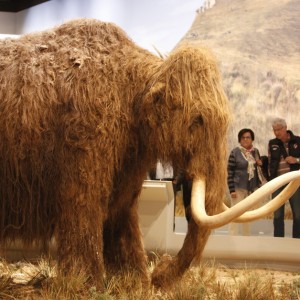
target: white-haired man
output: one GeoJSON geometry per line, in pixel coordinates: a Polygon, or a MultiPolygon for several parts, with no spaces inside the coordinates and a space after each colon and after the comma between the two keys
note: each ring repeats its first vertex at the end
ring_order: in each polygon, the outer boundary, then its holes
{"type": "MultiPolygon", "coordinates": [[[[285,120],[280,118],[275,118],[272,123],[273,131],[275,135],[275,139],[271,139],[268,146],[269,160],[269,167],[270,179],[271,179],[291,171],[300,170],[300,137],[294,135],[291,130],[287,130],[287,125],[285,120]]],[[[293,216],[293,238],[300,238],[300,188],[299,188],[289,200],[293,216]]],[[[285,206],[284,205],[274,212],[274,217],[273,221],[274,227],[274,237],[284,237],[284,210],[285,206]]],[[[282,187],[272,194],[273,198],[277,196],[281,192],[284,187],[282,187]]]]}

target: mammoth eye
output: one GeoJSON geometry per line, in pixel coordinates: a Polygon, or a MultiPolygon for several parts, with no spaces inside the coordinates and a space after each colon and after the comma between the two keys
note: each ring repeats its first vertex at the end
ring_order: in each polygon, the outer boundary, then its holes
{"type": "Polygon", "coordinates": [[[196,116],[198,117],[194,118],[190,126],[190,130],[192,130],[197,127],[200,126],[202,126],[204,123],[203,118],[200,116],[196,116]]]}

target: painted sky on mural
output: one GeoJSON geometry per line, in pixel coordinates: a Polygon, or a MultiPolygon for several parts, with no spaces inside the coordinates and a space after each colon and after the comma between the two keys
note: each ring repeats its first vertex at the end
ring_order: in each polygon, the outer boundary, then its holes
{"type": "Polygon", "coordinates": [[[101,0],[99,2],[93,1],[89,3],[95,7],[93,8],[86,6],[86,9],[78,12],[72,12],[71,15],[83,15],[100,18],[106,21],[111,21],[116,23],[124,29],[139,45],[152,51],[154,50],[153,45],[163,53],[171,51],[176,45],[191,26],[196,16],[196,11],[202,4],[204,0],[153,0],[149,1],[133,0],[101,0]],[[101,9],[98,8],[100,3],[101,9]]]}
{"type": "Polygon", "coordinates": [[[201,5],[202,1],[196,0],[171,0],[146,1],[132,0],[127,2],[126,3],[126,11],[125,18],[121,20],[123,28],[128,31],[132,38],[142,46],[150,50],[153,50],[153,45],[163,53],[171,51],[188,30],[191,26],[196,16],[196,11],[201,5]]]}
{"type": "Polygon", "coordinates": [[[76,0],[65,0],[60,2],[63,4],[61,11],[63,21],[75,17],[91,17],[100,19],[106,21],[114,22],[125,30],[133,40],[141,46],[151,51],[154,51],[154,46],[162,53],[170,52],[176,45],[191,26],[196,16],[196,11],[202,5],[203,0],[135,0],[100,0],[94,1],[90,0],[86,0],[84,6],[74,5],[76,0]]]}
{"type": "Polygon", "coordinates": [[[117,0],[52,0],[39,5],[35,6],[28,10],[21,12],[17,15],[17,31],[21,34],[47,29],[60,24],[71,19],[84,17],[89,18],[95,18],[104,21],[112,22],[118,25],[125,30],[132,40],[142,47],[156,53],[155,47],[163,54],[166,54],[172,50],[190,28],[196,16],[196,10],[200,8],[204,0],[117,0]]]}

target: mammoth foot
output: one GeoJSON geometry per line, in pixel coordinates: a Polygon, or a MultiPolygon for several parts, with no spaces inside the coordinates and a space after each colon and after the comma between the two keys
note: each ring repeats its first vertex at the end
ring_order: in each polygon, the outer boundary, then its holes
{"type": "Polygon", "coordinates": [[[179,268],[178,262],[178,258],[173,258],[169,255],[163,255],[161,259],[154,270],[152,274],[152,279],[151,281],[154,286],[158,288],[167,289],[169,288],[180,279],[186,268],[179,268]]]}

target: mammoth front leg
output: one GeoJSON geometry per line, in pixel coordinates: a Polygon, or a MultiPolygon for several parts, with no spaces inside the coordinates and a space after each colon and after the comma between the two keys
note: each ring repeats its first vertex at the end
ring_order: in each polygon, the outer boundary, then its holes
{"type": "Polygon", "coordinates": [[[211,231],[206,228],[201,228],[191,219],[188,226],[188,231],[182,248],[174,258],[170,258],[169,256],[162,257],[161,261],[157,265],[152,274],[152,283],[157,287],[162,288],[166,288],[173,284],[179,279],[189,267],[194,259],[200,259],[202,253],[207,241],[211,231]]]}
{"type": "MultiPolygon", "coordinates": [[[[130,201],[130,205],[123,207],[115,207],[110,210],[110,214],[104,226],[104,257],[106,269],[113,273],[121,272],[134,271],[141,277],[143,283],[149,283],[148,273],[147,275],[146,257],[141,238],[141,233],[139,227],[137,208],[137,197],[135,194],[130,201]]],[[[124,195],[122,201],[126,200],[124,195]]]]}
{"type": "Polygon", "coordinates": [[[76,184],[68,185],[63,195],[60,205],[61,209],[57,233],[58,253],[58,259],[59,269],[68,274],[79,273],[82,268],[87,276],[88,281],[99,289],[103,288],[104,265],[103,260],[103,238],[102,234],[104,213],[99,201],[99,197],[94,194],[94,188],[76,184]]]}

